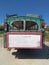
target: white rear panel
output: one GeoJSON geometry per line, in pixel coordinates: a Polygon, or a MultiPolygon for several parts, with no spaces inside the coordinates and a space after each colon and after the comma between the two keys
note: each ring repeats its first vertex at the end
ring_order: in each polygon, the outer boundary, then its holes
{"type": "Polygon", "coordinates": [[[16,32],[12,33],[14,32],[10,33],[12,32],[8,32],[6,36],[6,44],[8,49],[8,47],[13,48],[42,48],[42,34],[37,32],[38,33],[34,32],[36,33],[31,32],[33,33],[27,33],[29,32],[25,33],[27,32],[23,33],[25,32],[19,33],[20,32],[14,33],[16,32]]]}
{"type": "Polygon", "coordinates": [[[39,47],[40,45],[40,35],[15,35],[11,34],[13,35],[9,35],[9,47],[39,47]]]}

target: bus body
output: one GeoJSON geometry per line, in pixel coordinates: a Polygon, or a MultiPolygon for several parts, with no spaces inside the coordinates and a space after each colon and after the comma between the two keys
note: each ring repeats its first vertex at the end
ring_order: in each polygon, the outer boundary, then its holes
{"type": "Polygon", "coordinates": [[[4,36],[4,47],[6,48],[10,48],[23,49],[42,49],[42,22],[45,21],[41,18],[37,16],[38,17],[34,16],[24,16],[10,15],[12,16],[7,16],[7,17],[4,24],[4,31],[5,29],[4,36]]]}

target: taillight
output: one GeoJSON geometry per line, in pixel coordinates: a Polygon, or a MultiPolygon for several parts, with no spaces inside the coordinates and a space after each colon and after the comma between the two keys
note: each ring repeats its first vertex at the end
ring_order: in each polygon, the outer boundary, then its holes
{"type": "Polygon", "coordinates": [[[42,28],[46,27],[45,26],[45,23],[43,21],[42,23],[42,28]]]}

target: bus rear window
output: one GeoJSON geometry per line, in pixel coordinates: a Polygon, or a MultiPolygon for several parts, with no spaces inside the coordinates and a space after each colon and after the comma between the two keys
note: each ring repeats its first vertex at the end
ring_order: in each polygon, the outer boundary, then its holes
{"type": "Polygon", "coordinates": [[[37,31],[38,30],[38,26],[36,22],[30,21],[14,21],[10,26],[10,31],[37,31]]]}
{"type": "Polygon", "coordinates": [[[37,23],[36,23],[32,21],[26,21],[26,30],[34,31],[38,30],[38,26],[37,23]]]}
{"type": "Polygon", "coordinates": [[[10,31],[16,31],[23,30],[23,21],[15,21],[11,24],[10,29],[10,31]]]}

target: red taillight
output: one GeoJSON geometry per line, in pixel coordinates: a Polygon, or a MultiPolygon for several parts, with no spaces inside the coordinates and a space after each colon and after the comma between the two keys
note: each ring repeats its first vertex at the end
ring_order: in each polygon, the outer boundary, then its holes
{"type": "Polygon", "coordinates": [[[42,23],[42,28],[46,27],[45,26],[45,23],[43,21],[42,23]]]}

